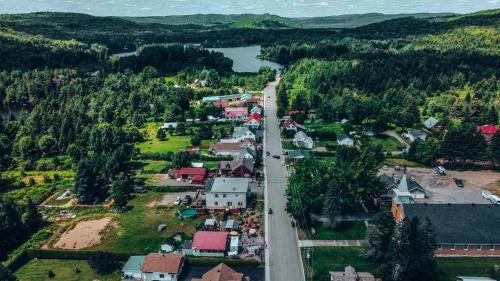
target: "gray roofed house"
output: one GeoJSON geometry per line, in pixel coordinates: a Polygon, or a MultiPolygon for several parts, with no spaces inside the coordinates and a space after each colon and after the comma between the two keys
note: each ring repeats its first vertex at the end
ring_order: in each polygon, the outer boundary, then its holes
{"type": "Polygon", "coordinates": [[[424,188],[418,183],[414,177],[408,177],[404,174],[395,191],[395,193],[397,192],[404,193],[408,193],[415,199],[421,199],[425,198],[426,194],[426,192],[424,188]]]}
{"type": "Polygon", "coordinates": [[[130,256],[129,258],[121,270],[123,277],[130,279],[140,279],[142,275],[142,266],[144,263],[145,256],[130,256]]]}
{"type": "Polygon", "coordinates": [[[346,135],[344,134],[339,134],[337,138],[337,143],[340,145],[353,146],[354,144],[354,140],[346,135]]]}
{"type": "Polygon", "coordinates": [[[453,244],[476,245],[500,245],[500,206],[491,204],[403,204],[404,217],[409,218],[417,217],[422,218],[429,218],[435,228],[436,238],[437,244],[453,244]]]}
{"type": "Polygon", "coordinates": [[[236,208],[246,208],[247,198],[250,191],[250,180],[247,178],[225,178],[219,177],[211,180],[207,183],[206,188],[206,207],[209,208],[218,209],[227,208],[231,209],[236,208]]]}
{"type": "Polygon", "coordinates": [[[439,123],[439,120],[433,117],[429,117],[428,119],[424,121],[424,125],[427,129],[431,129],[439,123]]]}
{"type": "Polygon", "coordinates": [[[247,127],[239,126],[241,127],[234,127],[234,130],[232,136],[233,139],[239,140],[241,141],[245,139],[256,139],[256,135],[247,127]]]}
{"type": "Polygon", "coordinates": [[[410,140],[412,142],[413,142],[417,139],[419,139],[423,141],[425,141],[427,137],[427,133],[426,133],[421,130],[417,129],[413,129],[402,135],[404,136],[410,140]]]}
{"type": "Polygon", "coordinates": [[[309,156],[309,151],[307,150],[298,149],[296,150],[291,150],[287,152],[288,156],[289,159],[295,161],[299,161],[309,156]]]}

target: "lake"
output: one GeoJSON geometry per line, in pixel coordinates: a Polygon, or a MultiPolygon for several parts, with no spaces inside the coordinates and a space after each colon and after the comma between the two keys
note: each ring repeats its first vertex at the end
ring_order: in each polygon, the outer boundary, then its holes
{"type": "Polygon", "coordinates": [[[279,69],[283,67],[283,66],[277,63],[267,60],[258,59],[256,56],[260,54],[261,46],[248,46],[246,47],[218,48],[207,48],[208,50],[220,52],[224,54],[227,57],[233,60],[233,71],[238,72],[251,72],[255,73],[259,71],[260,68],[264,66],[268,66],[274,69],[279,69]]]}

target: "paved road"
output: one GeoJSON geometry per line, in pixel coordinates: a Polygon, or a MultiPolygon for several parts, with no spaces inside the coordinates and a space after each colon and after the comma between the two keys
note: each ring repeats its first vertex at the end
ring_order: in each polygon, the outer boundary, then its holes
{"type": "Polygon", "coordinates": [[[299,246],[302,247],[359,247],[366,243],[366,240],[300,240],[299,242],[299,246]]]}
{"type": "Polygon", "coordinates": [[[266,251],[266,281],[303,281],[304,277],[302,263],[299,255],[298,240],[296,230],[291,225],[291,219],[285,210],[286,203],[285,192],[287,181],[287,173],[285,167],[281,165],[281,160],[273,158],[272,155],[282,155],[282,149],[279,130],[279,123],[276,114],[275,86],[277,85],[279,78],[278,80],[270,84],[263,90],[263,94],[265,101],[265,111],[266,117],[265,121],[264,154],[266,181],[266,195],[265,193],[266,210],[272,208],[274,214],[266,216],[266,239],[268,247],[266,251]],[[265,156],[266,151],[270,152],[271,156],[265,156]]]}

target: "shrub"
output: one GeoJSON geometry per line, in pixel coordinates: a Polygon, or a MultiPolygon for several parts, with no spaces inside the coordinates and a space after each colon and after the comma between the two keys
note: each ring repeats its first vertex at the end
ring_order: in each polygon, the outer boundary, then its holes
{"type": "Polygon", "coordinates": [[[49,270],[48,273],[48,277],[51,278],[55,277],[55,273],[51,270],[49,270]]]}
{"type": "Polygon", "coordinates": [[[118,268],[119,264],[116,258],[113,254],[102,252],[97,252],[90,255],[88,261],[89,265],[98,273],[103,274],[110,273],[114,271],[118,268]]]}

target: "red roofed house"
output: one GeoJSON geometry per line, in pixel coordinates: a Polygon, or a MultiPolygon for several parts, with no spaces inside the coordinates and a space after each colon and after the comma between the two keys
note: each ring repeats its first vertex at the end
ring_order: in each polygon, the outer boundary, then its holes
{"type": "Polygon", "coordinates": [[[191,253],[195,256],[219,256],[224,257],[227,251],[228,237],[228,232],[216,231],[199,231],[195,233],[191,248],[191,253]]]}
{"type": "Polygon", "coordinates": [[[222,263],[221,263],[204,274],[203,275],[201,279],[196,278],[190,279],[193,281],[250,281],[249,277],[244,277],[242,273],[237,272],[226,265],[222,263]]]}
{"type": "Polygon", "coordinates": [[[490,142],[493,137],[496,133],[500,132],[500,130],[497,126],[493,125],[481,125],[483,126],[478,126],[478,131],[480,131],[484,137],[486,141],[486,142],[490,142]]]}
{"type": "Polygon", "coordinates": [[[260,114],[256,112],[254,112],[247,118],[244,124],[244,126],[256,129],[260,127],[261,122],[262,118],[260,114]]]}
{"type": "Polygon", "coordinates": [[[299,124],[294,121],[290,119],[288,119],[283,123],[282,128],[284,130],[292,130],[297,132],[299,130],[305,130],[305,128],[303,125],[299,124]]]}
{"type": "Polygon", "coordinates": [[[171,281],[177,281],[178,277],[181,272],[184,262],[184,256],[180,254],[150,253],[145,257],[144,262],[141,269],[142,272],[142,276],[141,280],[148,281],[152,280],[171,281]]]}
{"type": "Polygon", "coordinates": [[[207,169],[205,168],[182,168],[180,169],[173,169],[173,173],[174,173],[176,178],[181,179],[186,179],[190,180],[194,183],[203,183],[207,175],[207,169]]]}
{"type": "Polygon", "coordinates": [[[248,116],[248,108],[246,107],[236,107],[234,108],[230,107],[226,107],[224,110],[224,114],[227,120],[228,119],[230,121],[239,122],[243,122],[248,116]]]}

